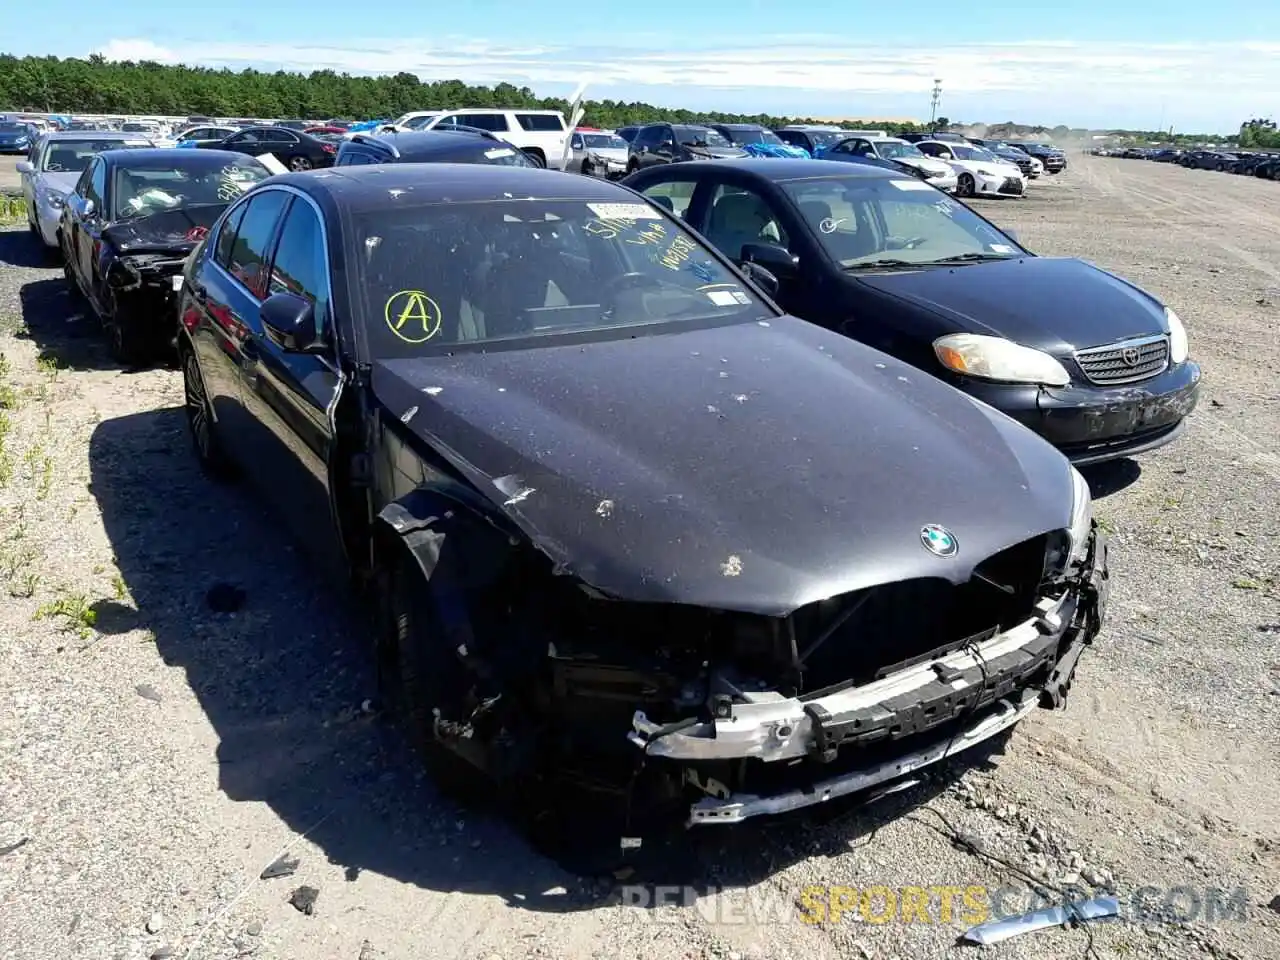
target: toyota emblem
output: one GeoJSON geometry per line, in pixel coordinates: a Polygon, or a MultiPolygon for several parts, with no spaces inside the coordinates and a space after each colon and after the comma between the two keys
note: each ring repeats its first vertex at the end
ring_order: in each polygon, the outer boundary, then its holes
{"type": "Polygon", "coordinates": [[[1125,347],[1121,353],[1121,360],[1129,367],[1136,367],[1140,359],[1140,352],[1138,348],[1134,347],[1125,347]]]}

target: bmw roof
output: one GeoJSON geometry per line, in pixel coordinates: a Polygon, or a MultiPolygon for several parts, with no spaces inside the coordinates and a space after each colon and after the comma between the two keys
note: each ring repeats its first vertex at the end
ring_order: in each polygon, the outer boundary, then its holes
{"type": "Polygon", "coordinates": [[[540,168],[468,163],[398,163],[342,166],[272,177],[268,183],[292,186],[318,199],[323,198],[345,206],[368,210],[386,207],[396,203],[413,204],[448,202],[471,202],[511,199],[576,199],[594,201],[635,201],[635,194],[617,184],[600,179],[540,168]]]}

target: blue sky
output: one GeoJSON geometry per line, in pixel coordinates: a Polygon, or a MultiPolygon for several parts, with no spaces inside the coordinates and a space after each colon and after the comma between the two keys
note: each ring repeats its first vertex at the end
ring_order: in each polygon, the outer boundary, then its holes
{"type": "Polygon", "coordinates": [[[954,120],[1138,127],[1174,126],[1180,130],[1229,131],[1250,116],[1271,114],[1280,95],[1280,4],[1248,0],[1162,0],[1076,0],[1055,5],[989,0],[915,4],[763,0],[648,0],[590,4],[575,0],[464,0],[450,5],[388,0],[367,4],[318,0],[229,0],[185,9],[173,0],[118,0],[90,5],[79,0],[40,0],[35,23],[9,17],[0,22],[0,51],[21,54],[88,55],[272,69],[308,70],[324,66],[353,73],[410,71],[424,78],[523,84],[544,95],[567,95],[581,79],[590,81],[589,95],[701,109],[800,114],[927,119],[933,77],[943,79],[942,114],[954,120]]]}

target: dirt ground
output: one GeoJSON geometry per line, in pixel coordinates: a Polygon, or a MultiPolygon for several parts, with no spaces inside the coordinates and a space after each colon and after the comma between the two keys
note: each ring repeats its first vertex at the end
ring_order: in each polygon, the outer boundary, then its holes
{"type": "MultiPolygon", "coordinates": [[[[0,232],[0,752],[0,955],[11,960],[259,957],[334,960],[621,958],[756,960],[954,957],[977,951],[953,941],[978,914],[963,905],[882,923],[886,891],[872,892],[871,908],[814,924],[815,888],[1012,888],[1021,869],[1060,884],[1106,885],[1165,909],[1083,929],[1037,932],[981,952],[996,958],[1097,957],[1280,957],[1280,770],[1280,185],[1144,162],[1075,156],[1066,174],[1033,184],[1026,200],[982,202],[981,210],[1043,255],[1080,256],[1126,276],[1160,296],[1183,317],[1205,374],[1205,395],[1186,435],[1170,448],[1090,475],[1113,546],[1113,608],[1100,645],[1085,656],[1066,712],[1036,711],[985,764],[957,764],[928,783],[862,808],[689,838],[692,882],[721,892],[691,905],[645,909],[640,892],[613,878],[578,877],[532,850],[505,821],[452,806],[418,772],[396,731],[361,709],[374,688],[353,608],[306,565],[248,490],[214,488],[201,477],[190,454],[175,371],[123,372],[111,364],[87,320],[71,316],[61,277],[20,228],[0,232]],[[220,581],[243,586],[248,603],[235,615],[210,612],[205,593],[220,581]],[[284,851],[300,860],[292,877],[258,878],[284,851]],[[1208,915],[1214,889],[1240,895],[1239,909],[1208,915]],[[320,891],[311,914],[288,902],[301,884],[320,891]],[[952,842],[955,831],[1006,865],[952,842]]],[[[860,904],[848,889],[823,895],[860,904]]]]}

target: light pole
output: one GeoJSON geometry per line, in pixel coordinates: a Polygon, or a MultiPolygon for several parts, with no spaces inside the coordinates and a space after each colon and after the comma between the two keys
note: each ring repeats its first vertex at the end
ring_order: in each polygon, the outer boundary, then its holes
{"type": "Polygon", "coordinates": [[[942,80],[934,78],[933,85],[931,103],[931,109],[930,126],[932,127],[936,119],[942,90],[942,80]]]}

